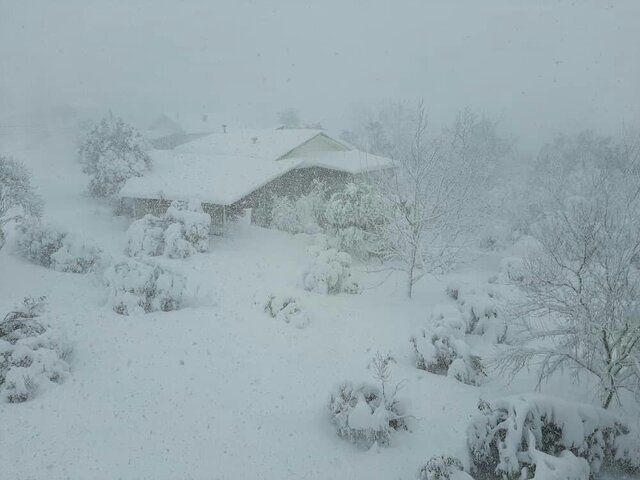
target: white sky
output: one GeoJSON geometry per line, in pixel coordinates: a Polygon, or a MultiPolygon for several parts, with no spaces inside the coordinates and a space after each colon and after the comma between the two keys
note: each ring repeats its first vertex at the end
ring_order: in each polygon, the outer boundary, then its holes
{"type": "Polygon", "coordinates": [[[298,107],[304,119],[339,129],[347,124],[353,104],[399,99],[424,99],[432,117],[448,121],[458,109],[468,106],[499,120],[519,137],[537,138],[559,129],[571,130],[591,126],[611,132],[640,117],[640,0],[583,1],[467,0],[452,1],[384,0],[158,1],[103,1],[81,0],[39,1],[0,0],[0,110],[28,110],[43,104],[66,101],[102,105],[129,116],[151,115],[163,111],[214,111],[262,123],[275,121],[275,112],[288,107],[298,107]]]}

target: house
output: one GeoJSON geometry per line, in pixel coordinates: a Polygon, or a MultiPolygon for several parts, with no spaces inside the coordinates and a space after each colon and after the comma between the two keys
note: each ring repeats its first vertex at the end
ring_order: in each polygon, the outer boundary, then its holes
{"type": "Polygon", "coordinates": [[[391,172],[394,167],[392,160],[362,152],[320,130],[300,129],[269,129],[265,130],[241,130],[210,134],[181,145],[172,150],[156,150],[151,152],[153,170],[148,175],[129,179],[120,192],[121,198],[132,205],[135,217],[139,218],[147,214],[162,215],[173,200],[198,199],[206,212],[210,214],[215,225],[220,225],[250,208],[252,213],[252,222],[263,225],[268,225],[273,195],[281,195],[296,198],[312,189],[315,180],[324,182],[331,188],[336,189],[359,177],[391,172]]]}
{"type": "MultiPolygon", "coordinates": [[[[229,122],[223,116],[210,113],[201,112],[197,113],[176,113],[172,115],[167,114],[163,114],[155,118],[148,127],[145,132],[145,137],[148,138],[153,148],[163,150],[170,150],[178,146],[215,132],[222,132],[226,129],[229,122]]],[[[235,122],[234,125],[240,125],[235,122]]]]}

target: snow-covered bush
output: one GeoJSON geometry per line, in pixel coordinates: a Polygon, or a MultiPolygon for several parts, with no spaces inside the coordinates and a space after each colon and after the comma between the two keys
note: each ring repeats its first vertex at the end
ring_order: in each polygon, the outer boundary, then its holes
{"type": "Polygon", "coordinates": [[[171,258],[186,258],[198,252],[206,252],[208,248],[211,219],[209,215],[203,212],[200,202],[193,200],[189,202],[173,201],[163,217],[157,217],[149,214],[140,219],[133,222],[127,231],[127,246],[124,252],[130,256],[138,256],[143,255],[154,256],[165,255],[171,258]]]}
{"type": "Polygon", "coordinates": [[[361,447],[368,448],[375,443],[382,446],[389,446],[392,431],[407,430],[410,416],[410,406],[408,401],[397,398],[400,384],[391,389],[388,385],[391,375],[390,369],[395,360],[390,353],[383,355],[377,353],[372,360],[371,365],[374,378],[379,381],[379,386],[369,383],[355,385],[351,382],[343,382],[331,393],[328,407],[332,424],[336,427],[337,434],[342,437],[361,447]]]}
{"type": "Polygon", "coordinates": [[[164,232],[165,254],[171,258],[185,258],[192,255],[197,252],[207,252],[209,244],[209,234],[211,223],[211,219],[209,214],[203,212],[200,201],[192,200],[188,202],[182,202],[174,201],[168,209],[164,218],[169,225],[164,232]]]}
{"type": "Polygon", "coordinates": [[[299,328],[303,328],[307,326],[310,321],[309,317],[297,298],[295,296],[287,294],[270,294],[264,308],[265,312],[269,314],[272,318],[276,318],[285,322],[290,323],[299,328]]]}
{"type": "Polygon", "coordinates": [[[494,289],[486,287],[468,289],[456,284],[450,284],[447,288],[447,295],[456,301],[459,309],[466,324],[466,334],[472,334],[483,335],[491,338],[498,343],[502,343],[506,342],[507,328],[506,322],[500,316],[500,310],[497,293],[494,289]]]}
{"type": "Polygon", "coordinates": [[[101,249],[94,245],[92,242],[80,235],[74,234],[66,234],[62,240],[62,246],[56,252],[51,255],[51,268],[57,271],[75,273],[86,273],[93,270],[95,266],[99,261],[103,253],[101,249]]]}
{"type": "Polygon", "coordinates": [[[22,163],[6,156],[0,155],[0,219],[6,216],[10,209],[16,207],[20,207],[24,216],[31,217],[39,217],[42,215],[43,205],[42,199],[36,194],[31,182],[31,173],[22,163]]]}
{"type": "Polygon", "coordinates": [[[86,273],[92,270],[102,255],[102,250],[81,235],[64,232],[51,225],[43,223],[37,219],[27,219],[17,226],[17,237],[16,248],[19,255],[33,263],[62,272],[79,273],[86,273]]]}
{"type": "Polygon", "coordinates": [[[505,479],[537,478],[544,479],[574,478],[584,480],[598,473],[604,463],[624,461],[625,452],[617,450],[618,438],[628,434],[628,429],[615,415],[603,409],[589,405],[569,402],[556,398],[535,394],[506,397],[492,403],[482,402],[479,406],[481,413],[471,423],[468,429],[467,441],[474,471],[486,478],[505,479]],[[571,472],[570,476],[558,476],[558,472],[571,472]],[[554,476],[546,476],[554,469],[554,476]]]}
{"type": "Polygon", "coordinates": [[[89,130],[81,143],[79,150],[80,161],[83,165],[83,171],[90,176],[89,193],[96,197],[112,197],[116,195],[127,180],[133,177],[140,177],[151,168],[151,158],[145,150],[146,146],[140,133],[133,127],[127,124],[120,118],[115,118],[110,115],[89,130]]]}
{"type": "Polygon", "coordinates": [[[344,252],[341,252],[334,248],[327,249],[320,245],[316,245],[308,248],[311,258],[309,263],[303,274],[303,285],[306,290],[324,294],[330,294],[347,293],[354,294],[360,291],[358,285],[351,277],[351,266],[352,260],[350,255],[344,252]]]}
{"type": "Polygon", "coordinates": [[[167,270],[161,266],[132,260],[128,260],[109,267],[104,273],[104,282],[108,292],[108,303],[117,314],[130,315],[155,311],[168,311],[180,309],[184,300],[186,284],[186,279],[182,276],[167,270]]]}
{"type": "Polygon", "coordinates": [[[517,257],[505,257],[500,262],[500,276],[504,282],[519,283],[523,283],[526,279],[526,270],[524,262],[524,259],[517,257]]]}
{"type": "Polygon", "coordinates": [[[466,477],[462,475],[464,470],[461,460],[456,457],[445,455],[431,457],[420,469],[417,476],[417,480],[461,480],[466,477]]]}
{"type": "Polygon", "coordinates": [[[286,196],[274,196],[271,214],[271,227],[283,231],[294,234],[300,233],[315,234],[322,231],[322,226],[324,222],[324,211],[326,207],[325,192],[324,184],[316,183],[313,188],[308,194],[302,195],[294,201],[286,196]]]}
{"type": "Polygon", "coordinates": [[[17,232],[17,243],[16,241],[17,252],[20,256],[31,262],[48,268],[52,268],[53,258],[54,254],[63,248],[63,241],[66,234],[55,227],[41,222],[36,219],[29,219],[18,225],[17,232]]]}
{"type": "Polygon", "coordinates": [[[378,229],[385,222],[384,211],[380,196],[373,186],[363,182],[347,184],[343,190],[333,194],[326,207],[325,216],[328,232],[337,239],[337,248],[360,258],[366,259],[370,254],[378,252],[379,242],[378,229]]]}
{"type": "Polygon", "coordinates": [[[127,232],[127,245],[124,252],[129,256],[145,255],[152,256],[162,255],[164,248],[164,234],[165,224],[164,219],[148,214],[142,218],[133,222],[130,226],[127,232]]]}
{"type": "Polygon", "coordinates": [[[428,330],[424,329],[416,336],[411,337],[410,341],[413,347],[416,367],[429,372],[442,375],[447,375],[463,383],[471,385],[480,385],[485,376],[484,367],[479,356],[471,354],[469,347],[460,332],[441,325],[428,330]]]}
{"type": "Polygon", "coordinates": [[[0,323],[0,397],[11,403],[23,402],[32,398],[42,389],[52,382],[59,383],[69,374],[69,366],[65,359],[70,354],[70,349],[59,332],[40,320],[44,305],[44,297],[36,299],[25,298],[22,305],[14,311],[8,313],[0,323]]]}

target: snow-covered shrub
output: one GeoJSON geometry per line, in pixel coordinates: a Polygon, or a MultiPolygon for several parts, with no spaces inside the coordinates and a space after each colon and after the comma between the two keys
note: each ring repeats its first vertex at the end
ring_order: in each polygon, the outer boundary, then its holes
{"type": "Polygon", "coordinates": [[[93,270],[95,265],[98,263],[102,255],[102,250],[96,246],[89,240],[77,234],[66,234],[62,240],[62,246],[56,252],[51,255],[51,268],[58,271],[76,273],[86,273],[93,270]]]}
{"type": "Polygon", "coordinates": [[[59,383],[68,375],[69,366],[65,359],[71,351],[58,331],[50,327],[39,318],[43,311],[44,297],[37,299],[25,298],[22,305],[14,311],[8,313],[0,323],[0,397],[11,403],[23,402],[34,397],[38,391],[52,382],[59,383]]]}
{"type": "Polygon", "coordinates": [[[171,258],[186,258],[198,252],[206,252],[208,249],[211,220],[209,214],[203,212],[200,202],[194,200],[187,202],[173,201],[162,218],[148,214],[131,224],[127,233],[127,246],[124,252],[130,256],[138,256],[142,255],[157,256],[163,254],[171,258]]]}
{"type": "Polygon", "coordinates": [[[373,370],[373,377],[379,382],[379,386],[369,383],[355,385],[351,382],[345,382],[340,385],[331,393],[328,406],[332,423],[335,427],[338,435],[362,447],[369,448],[375,443],[385,446],[389,445],[392,431],[407,430],[410,416],[410,406],[408,401],[398,398],[397,394],[400,388],[400,383],[392,389],[388,386],[391,376],[391,365],[395,360],[391,353],[384,355],[377,353],[372,360],[370,366],[373,370]]]}
{"type": "Polygon", "coordinates": [[[447,375],[463,383],[471,385],[479,385],[485,376],[484,367],[479,356],[471,354],[468,344],[464,340],[460,332],[443,326],[436,326],[429,330],[423,329],[418,335],[411,337],[410,341],[413,347],[416,367],[435,374],[447,375]]]}
{"type": "Polygon", "coordinates": [[[31,172],[20,162],[6,156],[0,155],[0,219],[6,216],[10,209],[20,207],[24,216],[31,217],[39,217],[42,215],[43,205],[42,199],[36,194],[31,182],[31,172]]]}
{"type": "Polygon", "coordinates": [[[303,285],[306,290],[324,294],[330,294],[347,293],[354,294],[360,291],[358,285],[351,277],[351,265],[352,261],[351,256],[347,253],[341,252],[334,248],[325,249],[323,246],[316,245],[308,248],[311,259],[303,275],[303,285]]]}
{"type": "Polygon", "coordinates": [[[526,271],[523,259],[518,257],[505,257],[500,262],[500,275],[505,282],[518,283],[523,283],[526,278],[526,271]]]}
{"type": "Polygon", "coordinates": [[[128,260],[109,267],[104,273],[104,283],[108,290],[108,303],[117,314],[130,315],[155,311],[169,311],[181,308],[185,295],[186,279],[182,276],[167,270],[161,266],[132,260],[128,260]]]}
{"type": "Polygon", "coordinates": [[[31,262],[48,268],[52,268],[53,259],[53,255],[63,247],[63,240],[67,234],[50,225],[42,223],[36,219],[29,219],[18,225],[17,232],[17,243],[16,241],[17,252],[20,256],[31,262]]]}
{"type": "Polygon", "coordinates": [[[209,244],[209,236],[211,221],[209,214],[203,212],[200,201],[192,200],[188,202],[182,202],[174,201],[168,209],[164,218],[169,224],[164,233],[165,254],[171,258],[185,258],[192,255],[197,252],[207,252],[209,244]]]}
{"type": "Polygon", "coordinates": [[[264,309],[272,318],[276,318],[285,322],[290,323],[299,328],[305,328],[310,322],[309,317],[297,298],[295,296],[286,294],[270,294],[266,303],[264,309]]]}
{"type": "Polygon", "coordinates": [[[152,160],[146,151],[146,146],[140,133],[133,127],[125,123],[122,119],[109,116],[90,129],[81,143],[79,150],[80,161],[83,165],[83,170],[90,178],[89,193],[96,197],[112,197],[116,195],[127,180],[133,177],[140,177],[151,168],[152,160]]]}
{"type": "Polygon", "coordinates": [[[628,435],[628,428],[613,414],[603,409],[589,405],[569,402],[556,398],[535,394],[529,394],[504,398],[489,404],[483,401],[479,406],[481,414],[472,420],[466,435],[474,471],[486,478],[504,479],[551,478],[558,479],[574,478],[584,480],[598,473],[604,463],[621,461],[619,457],[625,453],[617,451],[619,437],[628,435]],[[546,476],[554,467],[562,472],[572,471],[571,476],[546,476]]]}
{"type": "Polygon", "coordinates": [[[133,222],[127,232],[127,245],[125,249],[125,253],[130,256],[144,255],[155,256],[161,255],[164,251],[164,234],[165,224],[164,219],[148,214],[142,218],[133,222]]]}
{"type": "Polygon", "coordinates": [[[332,195],[326,207],[325,216],[328,232],[337,239],[339,249],[348,252],[357,257],[366,259],[370,254],[378,251],[379,237],[377,232],[380,226],[385,222],[384,211],[380,196],[373,186],[363,182],[347,184],[343,190],[332,195]]]}
{"type": "Polygon", "coordinates": [[[464,469],[461,460],[456,457],[445,455],[431,457],[420,469],[417,476],[417,480],[448,480],[461,479],[465,477],[460,476],[464,469]]]}
{"type": "Polygon", "coordinates": [[[466,324],[466,334],[472,334],[483,335],[491,338],[498,343],[502,343],[506,342],[507,328],[506,322],[500,316],[500,311],[497,292],[494,289],[485,287],[467,289],[455,284],[452,284],[447,287],[447,292],[448,296],[455,300],[466,324]]]}
{"type": "Polygon", "coordinates": [[[294,234],[300,233],[315,234],[322,231],[322,225],[324,222],[324,211],[326,207],[325,192],[324,184],[316,183],[311,191],[307,194],[299,196],[295,201],[285,196],[274,196],[271,214],[271,227],[283,231],[294,234]]]}

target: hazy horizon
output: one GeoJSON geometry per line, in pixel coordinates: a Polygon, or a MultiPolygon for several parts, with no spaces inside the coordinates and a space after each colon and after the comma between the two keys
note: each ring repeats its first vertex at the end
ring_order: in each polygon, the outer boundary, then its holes
{"type": "Polygon", "coordinates": [[[275,124],[277,111],[296,107],[304,121],[317,122],[337,131],[352,124],[354,106],[369,106],[390,100],[423,101],[437,123],[447,123],[460,108],[468,107],[500,122],[503,129],[528,144],[546,140],[555,132],[593,127],[611,134],[640,115],[640,61],[640,1],[537,2],[420,2],[296,1],[260,2],[162,2],[143,1],[104,4],[95,1],[37,2],[0,2],[0,112],[33,112],[64,103],[112,110],[142,123],[162,112],[211,112],[257,125],[275,124]]]}

